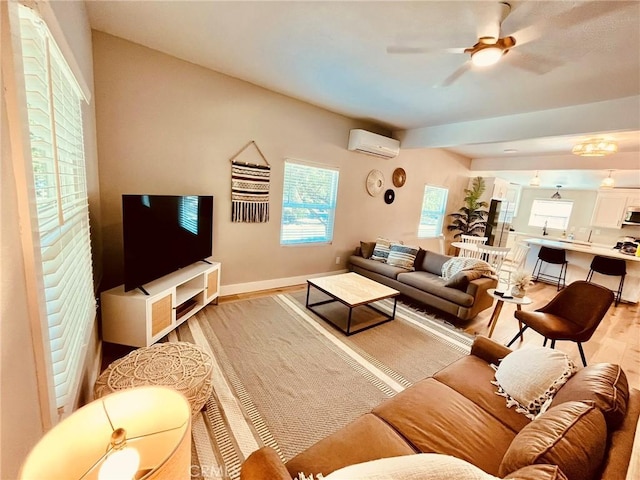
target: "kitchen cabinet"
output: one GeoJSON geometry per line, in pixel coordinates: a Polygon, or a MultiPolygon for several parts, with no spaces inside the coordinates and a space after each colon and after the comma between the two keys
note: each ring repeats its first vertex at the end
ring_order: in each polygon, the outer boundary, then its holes
{"type": "Polygon", "coordinates": [[[626,189],[616,189],[608,191],[599,191],[597,196],[591,221],[591,225],[595,227],[614,228],[621,228],[623,219],[628,206],[640,204],[640,193],[638,190],[626,189]]]}

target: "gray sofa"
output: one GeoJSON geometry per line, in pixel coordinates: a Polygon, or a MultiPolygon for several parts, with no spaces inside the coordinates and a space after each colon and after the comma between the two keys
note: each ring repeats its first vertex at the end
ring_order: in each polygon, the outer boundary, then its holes
{"type": "Polygon", "coordinates": [[[400,291],[404,295],[423,304],[430,306],[466,321],[473,318],[480,312],[492,306],[493,298],[486,293],[488,289],[497,287],[497,280],[486,277],[476,278],[468,272],[460,272],[455,278],[448,281],[441,277],[442,265],[452,257],[426,250],[420,250],[414,263],[414,272],[362,256],[362,251],[359,246],[349,260],[349,270],[400,291]]]}

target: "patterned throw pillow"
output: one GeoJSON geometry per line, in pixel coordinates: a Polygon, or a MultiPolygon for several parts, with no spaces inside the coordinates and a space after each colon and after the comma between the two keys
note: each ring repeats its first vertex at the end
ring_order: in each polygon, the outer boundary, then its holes
{"type": "Polygon", "coordinates": [[[391,241],[381,237],[378,237],[372,254],[370,258],[377,261],[386,262],[390,251],[391,241]]]}
{"type": "Polygon", "coordinates": [[[497,394],[506,397],[508,407],[516,406],[516,412],[524,414],[527,418],[534,419],[544,412],[557,392],[577,370],[576,366],[565,353],[545,347],[530,347],[514,351],[505,356],[496,369],[495,380],[490,382],[498,387],[497,394]]]}
{"type": "Polygon", "coordinates": [[[410,271],[414,271],[414,263],[419,250],[419,247],[404,245],[396,243],[391,243],[390,249],[387,260],[387,264],[402,268],[410,271]]]}

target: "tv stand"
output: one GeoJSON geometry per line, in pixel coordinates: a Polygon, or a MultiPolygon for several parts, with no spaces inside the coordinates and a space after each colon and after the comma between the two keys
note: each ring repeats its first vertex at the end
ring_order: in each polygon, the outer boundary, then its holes
{"type": "Polygon", "coordinates": [[[148,296],[150,295],[144,288],[143,286],[138,286],[140,287],[137,287],[142,293],[148,296]]]}
{"type": "Polygon", "coordinates": [[[181,269],[128,292],[124,292],[124,284],[101,293],[102,339],[107,342],[137,347],[149,346],[159,340],[195,314],[211,302],[217,302],[219,296],[220,274],[221,264],[206,259],[205,262],[197,262],[181,269]]]}

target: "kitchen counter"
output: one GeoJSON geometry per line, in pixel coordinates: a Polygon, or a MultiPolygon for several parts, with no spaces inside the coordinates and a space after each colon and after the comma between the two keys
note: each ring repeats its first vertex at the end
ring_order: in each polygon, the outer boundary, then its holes
{"type": "MultiPolygon", "coordinates": [[[[601,245],[570,241],[535,238],[525,238],[521,240],[531,246],[527,257],[525,267],[526,271],[532,272],[535,265],[540,247],[545,246],[552,248],[565,249],[568,263],[567,268],[566,283],[568,284],[577,280],[585,280],[594,256],[596,255],[625,260],[627,273],[622,294],[622,300],[627,302],[636,303],[640,300],[640,258],[633,255],[622,254],[619,250],[601,245]]],[[[613,290],[617,290],[620,278],[595,273],[592,282],[608,287],[613,290]]],[[[560,266],[544,264],[543,271],[556,276],[560,266]]]]}
{"type": "Polygon", "coordinates": [[[541,239],[537,238],[527,238],[522,240],[530,245],[547,246],[553,248],[557,248],[572,251],[585,253],[593,255],[597,255],[626,260],[624,261],[640,262],[640,257],[633,255],[620,253],[620,249],[607,248],[606,246],[598,244],[591,244],[581,241],[541,239]]]}

